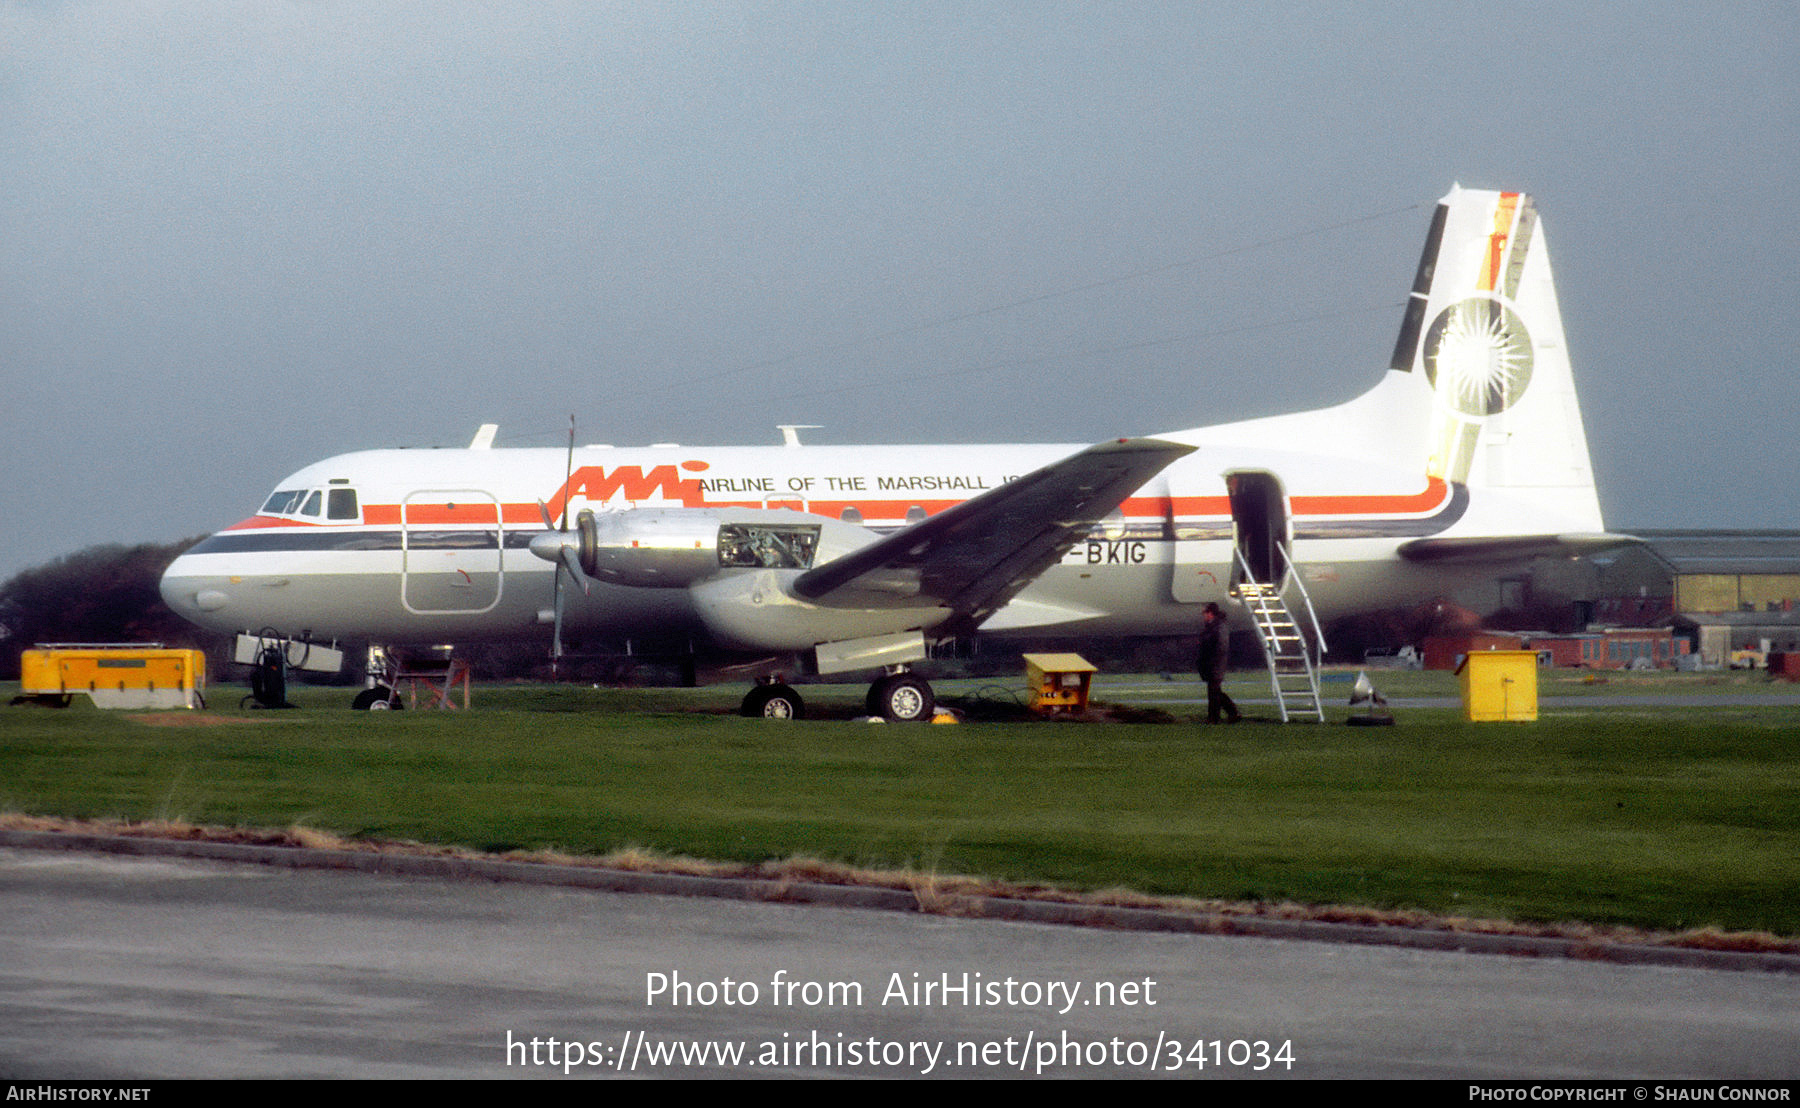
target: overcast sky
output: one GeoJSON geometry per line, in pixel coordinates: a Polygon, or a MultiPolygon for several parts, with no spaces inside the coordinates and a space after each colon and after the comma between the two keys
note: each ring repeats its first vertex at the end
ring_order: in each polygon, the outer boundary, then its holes
{"type": "Polygon", "coordinates": [[[464,445],[481,422],[500,423],[499,445],[557,445],[573,412],[584,442],[775,443],[778,423],[824,424],[813,442],[1087,441],[1334,403],[1371,386],[1385,368],[1433,203],[1454,183],[1534,192],[1554,262],[1609,526],[1799,527],[1795,295],[1800,292],[1800,15],[1792,4],[800,2],[732,3],[0,2],[0,577],[97,542],[173,541],[243,519],[285,474],[331,453],[382,446],[464,445]]]}

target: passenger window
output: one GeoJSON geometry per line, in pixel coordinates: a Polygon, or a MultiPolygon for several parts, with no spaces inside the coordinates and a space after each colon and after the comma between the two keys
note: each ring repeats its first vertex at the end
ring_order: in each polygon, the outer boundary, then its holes
{"type": "Polygon", "coordinates": [[[322,493],[318,490],[314,490],[309,493],[298,514],[315,517],[319,516],[322,502],[322,493]]]}
{"type": "Polygon", "coordinates": [[[354,489],[342,488],[334,488],[329,491],[327,502],[327,518],[334,520],[356,520],[358,516],[357,494],[354,489]]]}

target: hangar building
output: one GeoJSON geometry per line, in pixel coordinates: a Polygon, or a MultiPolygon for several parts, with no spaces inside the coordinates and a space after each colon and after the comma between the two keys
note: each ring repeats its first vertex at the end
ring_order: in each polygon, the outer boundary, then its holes
{"type": "Polygon", "coordinates": [[[1645,546],[1620,550],[1609,564],[1605,555],[1593,559],[1597,573],[1593,618],[1596,622],[1640,626],[1661,622],[1689,639],[1704,666],[1728,666],[1734,652],[1800,651],[1800,532],[1734,531],[1641,531],[1645,546]]]}
{"type": "Polygon", "coordinates": [[[1457,598],[1474,611],[1488,612],[1487,628],[1529,632],[1546,647],[1557,646],[1557,664],[1564,664],[1562,650],[1585,652],[1584,664],[1620,664],[1642,655],[1659,667],[1690,653],[1704,667],[1725,667],[1737,656],[1800,651],[1800,531],[1667,531],[1631,531],[1645,541],[1581,559],[1539,559],[1528,572],[1494,581],[1485,593],[1457,598]],[[1664,629],[1680,639],[1672,653],[1625,642],[1627,629],[1664,629]],[[1555,645],[1547,631],[1562,639],[1583,640],[1579,646],[1555,645]],[[1607,637],[1604,645],[1590,641],[1596,634],[1607,637]]]}

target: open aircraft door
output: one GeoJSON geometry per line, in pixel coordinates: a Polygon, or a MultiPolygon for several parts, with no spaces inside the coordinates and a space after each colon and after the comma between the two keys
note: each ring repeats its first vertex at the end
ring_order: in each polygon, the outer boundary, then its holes
{"type": "Polygon", "coordinates": [[[1292,527],[1288,498],[1279,477],[1265,471],[1232,471],[1225,476],[1233,523],[1234,540],[1239,560],[1233,570],[1232,584],[1236,585],[1247,571],[1251,580],[1278,588],[1284,584],[1290,567],[1292,527]]]}
{"type": "Polygon", "coordinates": [[[407,610],[415,614],[477,614],[491,610],[499,603],[503,582],[504,535],[499,502],[487,492],[465,490],[419,490],[402,500],[402,601],[407,610]]]}

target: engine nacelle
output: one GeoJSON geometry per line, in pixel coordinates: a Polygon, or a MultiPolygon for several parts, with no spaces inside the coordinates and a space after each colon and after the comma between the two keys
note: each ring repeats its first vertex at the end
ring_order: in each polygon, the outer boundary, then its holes
{"type": "Polygon", "coordinates": [[[786,510],[734,509],[716,510],[638,508],[594,517],[591,546],[584,540],[580,553],[584,572],[608,583],[639,587],[685,587],[732,569],[776,569],[802,571],[870,540],[870,533],[858,526],[786,510]]]}
{"type": "Polygon", "coordinates": [[[583,569],[592,577],[609,583],[639,587],[684,587],[718,572],[720,566],[718,554],[719,519],[714,513],[685,510],[636,509],[597,516],[591,557],[583,550],[583,569]]]}

